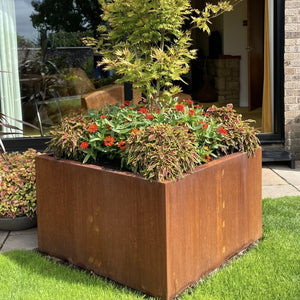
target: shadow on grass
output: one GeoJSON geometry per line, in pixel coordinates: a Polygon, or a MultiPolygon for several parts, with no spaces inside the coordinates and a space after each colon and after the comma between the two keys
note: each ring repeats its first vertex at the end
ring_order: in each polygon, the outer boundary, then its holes
{"type": "MultiPolygon", "coordinates": [[[[46,255],[37,251],[15,250],[1,254],[6,258],[18,269],[17,273],[22,274],[19,279],[17,278],[11,278],[12,283],[14,281],[20,282],[24,276],[31,282],[30,276],[32,276],[32,280],[36,280],[36,284],[42,284],[46,281],[52,282],[54,290],[57,286],[58,283],[65,285],[65,289],[77,287],[82,290],[95,291],[95,295],[100,293],[102,298],[90,298],[93,299],[156,299],[132,289],[109,279],[95,274],[91,271],[85,270],[69,263],[46,255]]],[[[60,299],[74,299],[76,298],[64,298],[62,295],[60,299]]],[[[5,279],[9,279],[10,274],[8,274],[5,279]]],[[[22,298],[19,299],[32,299],[30,298],[22,298]]],[[[42,285],[39,289],[43,290],[42,285]]],[[[1,256],[0,258],[0,267],[1,265],[1,256]]],[[[0,271],[0,280],[1,278],[1,269],[0,271]]],[[[79,297],[78,299],[84,299],[79,297]]]]}

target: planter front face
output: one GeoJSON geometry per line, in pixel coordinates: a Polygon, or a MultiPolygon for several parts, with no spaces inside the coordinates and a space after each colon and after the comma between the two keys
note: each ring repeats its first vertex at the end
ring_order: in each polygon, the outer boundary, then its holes
{"type": "Polygon", "coordinates": [[[222,264],[229,258],[262,236],[261,187],[261,152],[259,148],[255,158],[248,159],[245,153],[238,153],[217,160],[197,168],[195,172],[176,182],[152,183],[130,173],[113,171],[99,167],[62,160],[58,161],[48,156],[38,156],[36,162],[38,213],[38,236],[39,250],[67,260],[75,264],[134,288],[158,297],[170,299],[203,276],[222,264]]]}

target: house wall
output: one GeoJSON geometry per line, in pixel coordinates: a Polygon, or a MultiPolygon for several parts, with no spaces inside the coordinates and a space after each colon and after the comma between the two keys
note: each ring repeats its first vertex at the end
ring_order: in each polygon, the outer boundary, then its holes
{"type": "Polygon", "coordinates": [[[285,113],[285,149],[296,155],[296,159],[300,159],[300,0],[285,0],[285,44],[284,67],[285,93],[284,97],[285,113]]]}
{"type": "Polygon", "coordinates": [[[224,23],[224,41],[223,39],[224,47],[224,55],[237,55],[241,57],[240,64],[240,99],[238,105],[242,107],[248,107],[248,53],[246,49],[248,44],[247,39],[247,27],[243,23],[244,20],[247,20],[247,1],[244,1],[235,7],[233,11],[229,13],[225,13],[223,17],[224,23]]]}

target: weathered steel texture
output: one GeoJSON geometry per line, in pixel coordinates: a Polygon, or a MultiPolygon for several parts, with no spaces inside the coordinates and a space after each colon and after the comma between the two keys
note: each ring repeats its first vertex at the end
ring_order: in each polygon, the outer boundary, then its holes
{"type": "Polygon", "coordinates": [[[150,182],[130,173],[114,171],[99,167],[62,160],[58,161],[48,156],[40,156],[36,159],[38,218],[38,246],[40,251],[65,259],[75,264],[134,288],[163,299],[171,299],[185,288],[225,262],[229,258],[261,237],[262,232],[261,183],[261,152],[259,148],[255,157],[248,159],[246,153],[236,153],[199,167],[191,174],[176,182],[150,182]]]}

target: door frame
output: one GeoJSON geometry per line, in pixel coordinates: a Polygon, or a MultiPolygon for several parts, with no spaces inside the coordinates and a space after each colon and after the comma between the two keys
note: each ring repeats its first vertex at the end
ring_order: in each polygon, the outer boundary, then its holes
{"type": "Polygon", "coordinates": [[[274,42],[274,89],[273,93],[274,109],[273,113],[274,123],[273,133],[265,133],[257,134],[262,144],[284,143],[285,139],[284,124],[284,49],[285,33],[284,29],[285,21],[285,1],[279,0],[274,0],[274,32],[273,36],[274,42]]]}

